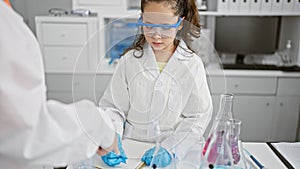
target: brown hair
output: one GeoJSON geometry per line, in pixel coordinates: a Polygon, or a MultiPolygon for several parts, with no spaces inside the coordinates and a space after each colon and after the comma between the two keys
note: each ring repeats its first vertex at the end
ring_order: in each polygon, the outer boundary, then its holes
{"type": "MultiPolygon", "coordinates": [[[[144,8],[147,4],[149,2],[165,2],[175,11],[174,15],[177,15],[183,18],[184,17],[185,18],[185,22],[183,22],[183,28],[177,32],[177,37],[181,37],[184,41],[191,41],[191,36],[196,37],[200,37],[200,25],[198,11],[197,6],[195,2],[195,0],[141,0],[141,11],[144,12],[144,8]]],[[[140,55],[138,56],[134,54],[135,57],[142,57],[143,55],[143,47],[146,42],[145,36],[142,34],[138,34],[135,39],[132,45],[127,49],[126,49],[122,55],[126,54],[130,50],[134,49],[138,51],[142,51],[140,55]]],[[[177,46],[179,43],[179,41],[175,39],[173,43],[177,46]]],[[[189,49],[191,48],[188,45],[189,49]]]]}

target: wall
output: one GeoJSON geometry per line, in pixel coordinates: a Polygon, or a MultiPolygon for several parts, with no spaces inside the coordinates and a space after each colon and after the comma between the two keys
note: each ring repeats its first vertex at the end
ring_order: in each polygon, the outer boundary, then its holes
{"type": "Polygon", "coordinates": [[[11,3],[13,7],[19,14],[23,16],[24,20],[26,23],[35,34],[35,24],[34,17],[38,15],[47,15],[50,8],[62,8],[67,10],[70,11],[72,7],[72,0],[10,0],[11,3]]]}

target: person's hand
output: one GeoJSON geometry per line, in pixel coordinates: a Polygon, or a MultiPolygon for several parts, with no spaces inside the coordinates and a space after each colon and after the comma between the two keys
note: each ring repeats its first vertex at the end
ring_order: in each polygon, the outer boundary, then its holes
{"type": "Polygon", "coordinates": [[[155,156],[155,153],[154,155],[155,150],[155,147],[153,147],[145,152],[141,160],[142,161],[148,166],[151,164],[152,158],[153,160],[152,164],[155,164],[157,168],[158,167],[164,167],[168,166],[171,162],[172,158],[171,154],[165,149],[161,147],[155,156]],[[154,159],[153,157],[154,156],[154,159]]]}
{"type": "MultiPolygon", "coordinates": [[[[126,163],[127,157],[122,147],[122,144],[121,139],[119,133],[117,136],[117,143],[116,141],[117,146],[114,146],[117,148],[113,148],[111,152],[104,154],[106,155],[101,156],[102,160],[109,166],[114,166],[119,165],[122,161],[122,163],[126,163]]],[[[100,155],[102,152],[97,153],[100,155]]],[[[105,152],[104,150],[103,152],[105,152]]]]}
{"type": "Polygon", "coordinates": [[[111,146],[105,149],[104,149],[100,147],[99,148],[97,151],[97,154],[101,156],[103,156],[107,154],[112,151],[116,153],[116,154],[120,154],[120,152],[118,146],[118,134],[115,134],[115,137],[113,142],[111,146]]]}

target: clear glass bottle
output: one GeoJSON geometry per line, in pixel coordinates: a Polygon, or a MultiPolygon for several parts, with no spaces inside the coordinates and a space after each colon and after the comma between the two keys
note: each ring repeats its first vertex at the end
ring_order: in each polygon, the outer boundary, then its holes
{"type": "MultiPolygon", "coordinates": [[[[173,128],[164,127],[160,126],[159,122],[158,121],[154,121],[153,123],[154,127],[155,135],[156,142],[154,151],[152,160],[149,167],[151,169],[176,169],[176,166],[175,157],[172,153],[173,152],[171,149],[166,151],[169,151],[170,154],[171,152],[171,160],[170,164],[164,167],[160,167],[158,166],[154,163],[154,159],[157,158],[156,156],[160,156],[163,155],[159,153],[160,148],[162,148],[161,144],[162,140],[162,137],[168,137],[172,135],[173,133],[173,128]]],[[[173,144],[172,147],[173,148],[174,148],[173,144]]],[[[159,158],[161,157],[158,157],[159,158]]]]}
{"type": "Polygon", "coordinates": [[[291,52],[292,44],[291,40],[288,40],[286,46],[285,52],[287,60],[287,66],[291,66],[292,65],[291,52]]]}
{"type": "Polygon", "coordinates": [[[284,49],[283,50],[278,52],[283,64],[283,66],[291,66],[292,64],[291,54],[292,42],[291,40],[287,40],[287,42],[284,49]]]}

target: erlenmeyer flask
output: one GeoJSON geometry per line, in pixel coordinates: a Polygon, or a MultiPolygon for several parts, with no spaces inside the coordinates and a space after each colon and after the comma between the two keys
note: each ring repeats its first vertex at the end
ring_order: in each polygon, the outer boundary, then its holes
{"type": "Polygon", "coordinates": [[[211,139],[212,139],[212,135],[217,131],[215,131],[219,124],[220,120],[225,120],[233,119],[232,111],[233,99],[234,95],[230,93],[224,93],[226,94],[222,94],[220,100],[220,106],[217,114],[213,122],[213,124],[208,136],[208,139],[207,139],[203,149],[203,155],[204,155],[209,144],[211,139]]]}
{"type": "Polygon", "coordinates": [[[231,93],[224,93],[226,94],[221,94],[220,99],[220,106],[217,114],[214,120],[217,121],[215,120],[222,119],[233,119],[233,115],[232,111],[233,107],[233,103],[234,95],[231,93]]]}
{"type": "Polygon", "coordinates": [[[210,138],[209,142],[206,142],[206,149],[202,154],[202,160],[200,169],[229,169],[234,168],[233,163],[232,155],[231,154],[230,141],[229,134],[230,122],[226,119],[219,119],[218,124],[215,128],[210,137],[210,138]]]}
{"type": "Polygon", "coordinates": [[[212,168],[232,168],[232,159],[228,132],[229,130],[230,125],[228,120],[233,118],[232,112],[233,98],[233,94],[227,93],[221,95],[220,102],[220,106],[217,114],[213,122],[213,124],[203,149],[201,169],[212,168]]]}
{"type": "Polygon", "coordinates": [[[241,121],[233,118],[232,112],[233,98],[233,94],[222,94],[221,97],[219,110],[209,134],[208,138],[203,149],[201,169],[248,169],[247,163],[244,157],[243,152],[242,144],[239,138],[241,126],[241,121]]]}

